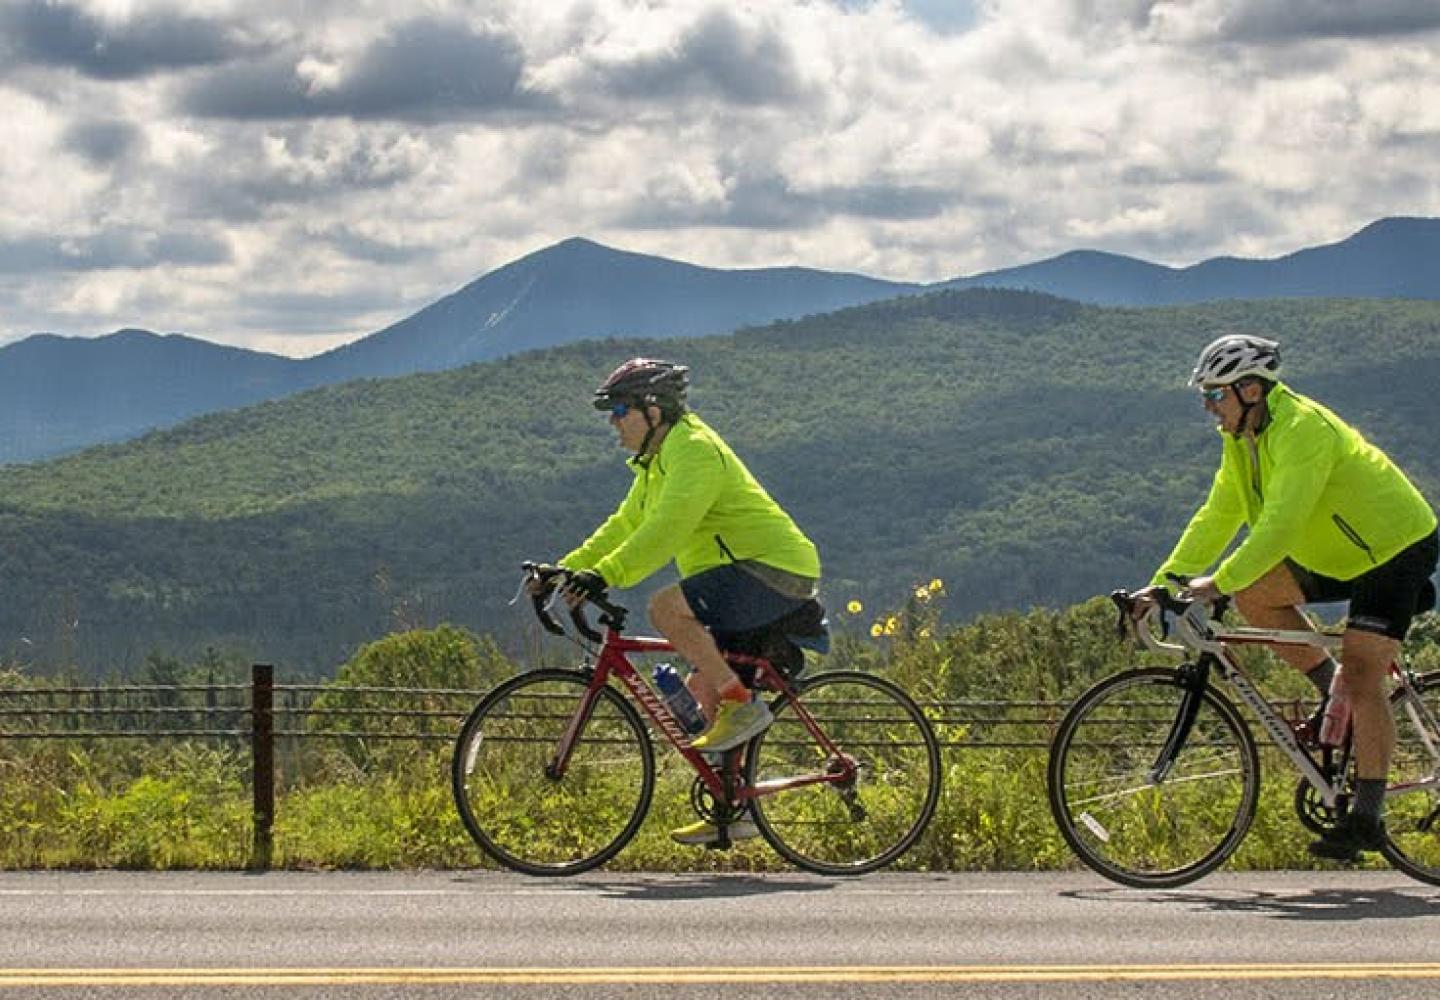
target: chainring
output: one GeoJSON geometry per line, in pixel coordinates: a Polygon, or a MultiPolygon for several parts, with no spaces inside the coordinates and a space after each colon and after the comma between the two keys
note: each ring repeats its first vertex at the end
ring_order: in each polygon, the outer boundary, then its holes
{"type": "Polygon", "coordinates": [[[1348,796],[1341,796],[1335,807],[1326,806],[1318,790],[1308,781],[1301,779],[1297,785],[1295,793],[1295,807],[1297,815],[1302,825],[1311,832],[1322,835],[1333,829],[1345,813],[1348,796]]]}

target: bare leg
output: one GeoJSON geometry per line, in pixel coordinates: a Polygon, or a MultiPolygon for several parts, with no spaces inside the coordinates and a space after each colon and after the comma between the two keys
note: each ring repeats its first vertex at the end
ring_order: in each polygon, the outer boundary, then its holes
{"type": "Polygon", "coordinates": [[[693,666],[696,672],[690,679],[690,688],[708,719],[712,719],[722,690],[739,680],[724,659],[710,634],[695,616],[677,583],[662,589],[653,596],[648,607],[650,621],[675,647],[677,652],[693,666]]]}
{"type": "Polygon", "coordinates": [[[1380,634],[1348,628],[1343,638],[1341,683],[1351,702],[1353,739],[1357,778],[1386,779],[1395,739],[1395,731],[1384,682],[1389,666],[1399,654],[1400,642],[1380,634]]]}
{"type": "MultiPolygon", "coordinates": [[[[1291,630],[1310,630],[1313,626],[1300,610],[1305,600],[1301,589],[1286,565],[1282,562],[1250,586],[1234,595],[1237,608],[1248,623],[1256,627],[1291,630]]],[[[1274,652],[1291,665],[1305,674],[1322,663],[1329,656],[1324,651],[1304,646],[1276,646],[1274,652]]]]}

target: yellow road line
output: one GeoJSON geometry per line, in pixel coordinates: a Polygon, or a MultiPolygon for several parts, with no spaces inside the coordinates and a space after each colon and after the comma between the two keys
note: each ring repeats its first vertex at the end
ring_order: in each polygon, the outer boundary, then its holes
{"type": "Polygon", "coordinates": [[[1072,982],[1103,981],[1440,979],[1440,963],[1291,964],[888,966],[838,966],[751,968],[708,967],[482,968],[434,968],[104,969],[0,969],[0,987],[35,986],[236,986],[431,984],[616,984],[813,983],[1072,982]]]}

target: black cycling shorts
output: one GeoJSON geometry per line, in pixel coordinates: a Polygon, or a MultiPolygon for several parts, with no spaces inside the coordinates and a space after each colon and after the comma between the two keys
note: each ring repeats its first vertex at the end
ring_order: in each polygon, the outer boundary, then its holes
{"type": "Polygon", "coordinates": [[[1285,560],[1308,603],[1349,601],[1347,627],[1380,634],[1399,640],[1404,638],[1415,615],[1434,608],[1436,592],[1431,578],[1440,559],[1440,537],[1433,533],[1403,550],[1387,562],[1351,580],[1341,581],[1308,570],[1291,560],[1285,560]]]}

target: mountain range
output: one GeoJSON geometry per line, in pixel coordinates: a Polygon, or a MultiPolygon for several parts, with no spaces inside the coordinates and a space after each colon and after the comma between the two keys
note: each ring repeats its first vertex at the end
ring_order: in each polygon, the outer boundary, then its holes
{"type": "Polygon", "coordinates": [[[943,282],[946,287],[965,288],[987,287],[1031,290],[1100,305],[1127,306],[1179,305],[1222,300],[1328,297],[1426,299],[1440,298],[1440,219],[1392,218],[1375,222],[1345,240],[1267,260],[1218,257],[1184,268],[1165,267],[1127,256],[1091,251],[1074,251],[1036,263],[943,282]]]}
{"type": "Polygon", "coordinates": [[[127,330],[94,339],[38,334],[0,349],[0,464],[35,461],[99,443],[123,440],[200,414],[287,396],[301,390],[358,379],[440,370],[596,337],[702,337],[935,289],[1000,288],[1031,290],[1098,305],[1147,306],[1223,300],[1322,296],[1432,299],[1440,297],[1440,219],[1394,218],[1378,221],[1343,241],[1268,260],[1217,258],[1178,270],[1107,252],[1075,251],[1024,266],[924,285],[805,268],[715,269],[609,248],[584,239],[569,239],[503,266],[387,328],[310,359],[293,359],[214,344],[186,335],[127,330]]]}

